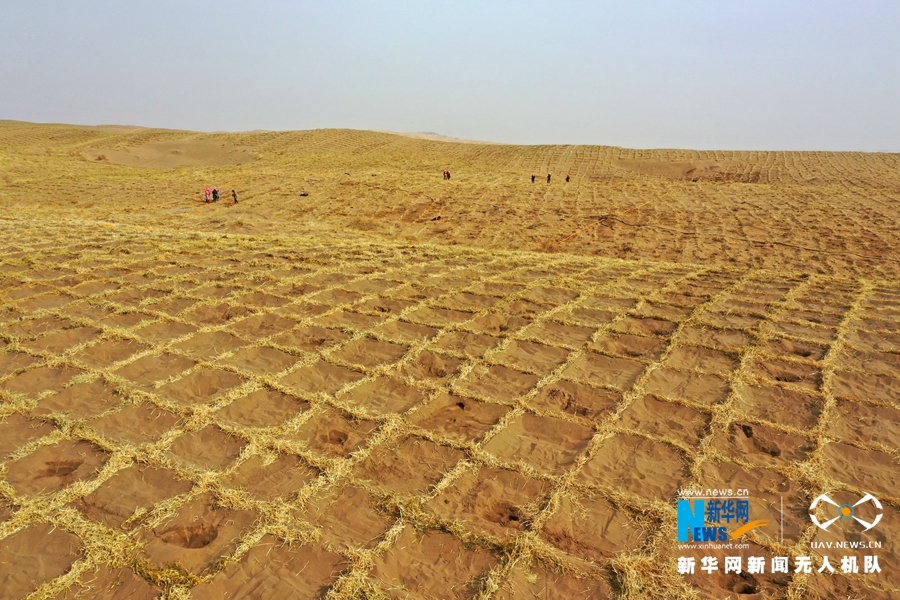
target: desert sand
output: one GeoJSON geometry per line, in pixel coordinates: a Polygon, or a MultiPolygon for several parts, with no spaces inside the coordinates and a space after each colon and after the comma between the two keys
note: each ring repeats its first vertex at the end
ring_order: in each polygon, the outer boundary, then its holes
{"type": "Polygon", "coordinates": [[[897,509],[900,505],[900,246],[896,204],[900,198],[900,154],[637,150],[598,146],[508,146],[349,130],[230,134],[0,122],[0,598],[335,598],[896,598],[900,593],[897,509]],[[680,488],[748,487],[754,517],[772,520],[744,536],[740,556],[791,557],[790,573],[680,573],[676,558],[726,552],[681,549],[676,542],[676,501],[680,488]],[[806,515],[811,501],[822,493],[851,504],[868,492],[882,501],[884,518],[873,532],[819,530],[806,515]],[[844,539],[878,539],[881,574],[817,573],[826,552],[809,544],[844,539]],[[793,572],[796,556],[812,556],[813,573],[793,572]],[[221,188],[221,202],[203,202],[206,185],[221,188]]]}

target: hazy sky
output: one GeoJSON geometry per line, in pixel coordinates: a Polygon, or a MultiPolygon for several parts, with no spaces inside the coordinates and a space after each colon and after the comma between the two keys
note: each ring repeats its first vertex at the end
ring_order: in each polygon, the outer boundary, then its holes
{"type": "Polygon", "coordinates": [[[640,147],[900,151],[900,0],[791,0],[551,1],[256,1],[117,1],[3,0],[0,12],[0,119],[91,124],[114,123],[202,130],[302,129],[339,127],[407,132],[432,131],[454,137],[515,143],[588,143],[640,147]]]}

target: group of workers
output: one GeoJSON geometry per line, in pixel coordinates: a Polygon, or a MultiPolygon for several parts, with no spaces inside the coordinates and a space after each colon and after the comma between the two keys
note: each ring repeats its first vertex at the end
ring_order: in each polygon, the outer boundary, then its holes
{"type": "MultiPolygon", "coordinates": [[[[443,174],[443,179],[448,180],[451,178],[449,169],[444,169],[443,174]]],[[[531,175],[531,182],[534,183],[536,179],[536,176],[533,172],[531,175]]],[[[551,175],[549,172],[547,175],[547,183],[551,183],[551,175]]],[[[565,178],[566,183],[570,182],[570,176],[568,173],[565,178]]]]}
{"type": "MultiPolygon", "coordinates": [[[[212,202],[218,202],[219,198],[219,191],[217,186],[211,189],[207,186],[205,189],[205,200],[207,203],[212,202]]],[[[238,199],[236,191],[233,188],[231,192],[234,204],[238,204],[238,199]]]]}
{"type": "MultiPolygon", "coordinates": [[[[531,178],[531,182],[534,183],[536,179],[536,175],[532,172],[531,178]]],[[[547,183],[551,183],[551,175],[549,172],[547,175],[547,183]]],[[[570,175],[567,174],[565,180],[568,183],[570,180],[570,175]]]]}

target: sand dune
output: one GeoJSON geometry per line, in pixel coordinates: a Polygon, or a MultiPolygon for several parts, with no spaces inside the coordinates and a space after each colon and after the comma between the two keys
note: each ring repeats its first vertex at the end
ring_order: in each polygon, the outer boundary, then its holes
{"type": "MultiPolygon", "coordinates": [[[[896,510],[900,505],[900,296],[895,209],[900,181],[897,155],[640,151],[606,147],[520,147],[439,142],[371,132],[331,131],[205,135],[155,130],[114,130],[0,123],[0,449],[0,588],[12,598],[637,598],[893,598],[899,594],[896,510]],[[678,574],[676,558],[725,553],[680,547],[676,539],[678,489],[727,486],[749,488],[753,518],[772,521],[746,534],[731,555],[766,558],[766,572],[678,574]],[[851,522],[825,532],[810,522],[807,507],[822,492],[850,505],[869,492],[882,502],[884,519],[871,533],[851,522]],[[820,574],[822,551],[809,542],[878,541],[881,574],[820,574]],[[772,556],[813,556],[812,573],[770,573],[772,556]],[[239,205],[203,203],[201,188],[215,184],[241,193],[239,205]],[[129,165],[83,158],[105,147],[134,159],[129,165]],[[226,164],[240,147],[254,163],[226,164]],[[531,171],[554,178],[530,184],[531,171]]],[[[857,515],[874,520],[873,507],[860,507],[857,515]]]]}
{"type": "Polygon", "coordinates": [[[205,167],[238,165],[253,162],[252,147],[244,146],[237,146],[212,140],[193,140],[181,142],[149,142],[140,146],[125,147],[121,149],[88,149],[80,154],[87,160],[125,166],[158,169],[169,169],[188,166],[197,167],[205,167]]]}
{"type": "Polygon", "coordinates": [[[1,126],[0,144],[5,158],[3,204],[33,210],[35,193],[42,197],[42,210],[52,208],[74,216],[107,219],[151,226],[159,223],[159,213],[179,214],[181,226],[211,232],[349,235],[381,239],[630,258],[639,258],[838,275],[889,277],[900,275],[900,233],[892,212],[900,182],[900,154],[638,150],[597,146],[511,146],[438,142],[376,132],[333,130],[205,135],[176,131],[144,130],[115,134],[88,128],[37,125],[9,122],[1,126]],[[194,166],[147,170],[140,177],[108,161],[97,162],[87,149],[108,148],[136,162],[129,149],[159,147],[195,147],[197,154],[152,153],[150,160],[173,165],[194,156],[194,166]],[[238,190],[246,202],[235,208],[200,206],[206,185],[238,190]],[[253,163],[226,166],[225,162],[254,156],[253,163]],[[450,167],[454,178],[444,183],[440,171],[450,167]],[[547,171],[555,177],[549,186],[545,181],[547,171]]]}
{"type": "Polygon", "coordinates": [[[673,179],[684,179],[695,181],[702,179],[714,179],[718,175],[727,171],[727,165],[723,165],[714,160],[698,161],[673,161],[654,159],[617,159],[614,164],[636,173],[673,179]]]}

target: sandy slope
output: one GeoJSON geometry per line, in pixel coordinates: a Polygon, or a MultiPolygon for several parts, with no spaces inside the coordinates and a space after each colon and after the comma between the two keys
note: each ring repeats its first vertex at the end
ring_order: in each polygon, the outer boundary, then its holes
{"type": "Polygon", "coordinates": [[[151,130],[112,133],[105,130],[4,122],[0,128],[0,152],[4,153],[2,204],[26,211],[40,198],[42,211],[52,207],[67,214],[166,227],[175,214],[180,226],[210,231],[378,236],[382,239],[663,260],[829,274],[892,277],[898,275],[898,231],[893,206],[900,192],[900,155],[892,154],[637,150],[597,146],[508,146],[428,141],[384,133],[338,130],[212,134],[151,130]],[[89,160],[85,156],[139,153],[155,146],[184,148],[182,155],[170,154],[171,160],[192,160],[194,165],[165,170],[137,169],[89,160]],[[201,204],[205,185],[238,190],[244,202],[236,208],[201,204]],[[219,167],[240,147],[257,160],[249,164],[219,167]],[[451,168],[452,180],[443,182],[440,172],[451,168]],[[548,171],[555,177],[546,185],[548,171]]]}
{"type": "Polygon", "coordinates": [[[81,153],[82,158],[89,161],[132,167],[160,169],[170,169],[189,166],[200,167],[236,165],[249,163],[253,160],[250,154],[251,147],[235,146],[215,140],[193,140],[181,142],[172,142],[158,141],[121,149],[91,148],[81,153]]]}
{"type": "Polygon", "coordinates": [[[895,274],[897,155],[643,151],[598,147],[518,147],[437,142],[370,132],[330,131],[233,135],[3,123],[0,127],[0,545],[0,587],[9,598],[154,597],[514,598],[695,597],[889,598],[900,592],[895,544],[900,448],[900,360],[900,291],[895,274]],[[784,538],[774,523],[748,534],[742,557],[809,555],[809,542],[845,539],[816,529],[805,514],[811,499],[823,492],[850,504],[869,491],[884,503],[885,522],[873,533],[851,531],[852,538],[880,540],[881,575],[678,575],[675,498],[679,487],[725,485],[749,487],[754,517],[778,520],[779,501],[785,500],[784,538]],[[112,164],[110,156],[138,157],[147,147],[193,163],[168,169],[112,164]],[[207,184],[240,190],[241,204],[203,204],[200,190],[207,184]],[[233,148],[247,148],[253,163],[226,165],[233,148]]]}

